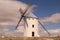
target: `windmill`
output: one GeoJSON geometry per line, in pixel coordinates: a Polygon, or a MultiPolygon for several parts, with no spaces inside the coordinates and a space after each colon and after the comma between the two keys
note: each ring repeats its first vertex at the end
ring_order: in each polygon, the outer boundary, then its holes
{"type": "Polygon", "coordinates": [[[26,16],[25,15],[32,6],[33,5],[31,5],[27,6],[27,7],[24,12],[22,9],[19,10],[21,14],[21,17],[17,25],[16,26],[16,30],[18,28],[19,24],[21,21],[23,19],[26,25],[24,25],[24,30],[25,28],[24,35],[26,37],[38,37],[39,36],[38,27],[38,23],[43,27],[46,32],[50,35],[50,34],[47,30],[46,28],[45,30],[45,28],[41,22],[40,22],[38,18],[34,17],[26,16]]]}

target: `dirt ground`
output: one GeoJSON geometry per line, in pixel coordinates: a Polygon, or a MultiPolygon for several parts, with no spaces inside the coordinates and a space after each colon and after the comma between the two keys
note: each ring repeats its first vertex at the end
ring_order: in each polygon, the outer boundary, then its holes
{"type": "Polygon", "coordinates": [[[60,40],[60,37],[7,37],[1,38],[0,36],[0,40],[60,40]]]}

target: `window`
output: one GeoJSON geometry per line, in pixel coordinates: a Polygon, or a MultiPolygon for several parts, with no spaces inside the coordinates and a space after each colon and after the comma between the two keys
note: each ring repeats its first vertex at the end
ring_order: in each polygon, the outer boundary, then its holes
{"type": "Polygon", "coordinates": [[[32,28],[34,28],[34,25],[32,25],[32,28]]]}
{"type": "Polygon", "coordinates": [[[34,32],[32,32],[32,36],[34,37],[34,32]]]}

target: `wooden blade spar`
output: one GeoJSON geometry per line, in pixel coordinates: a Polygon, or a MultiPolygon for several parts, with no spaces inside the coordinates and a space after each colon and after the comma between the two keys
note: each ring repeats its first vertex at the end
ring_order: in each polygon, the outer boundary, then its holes
{"type": "Polygon", "coordinates": [[[49,35],[51,35],[44,26],[40,21],[38,21],[39,23],[48,34],[49,35]]]}
{"type": "Polygon", "coordinates": [[[20,20],[19,20],[17,25],[16,26],[16,30],[18,28],[19,24],[21,21],[28,10],[32,5],[30,5],[25,9],[24,13],[21,8],[20,11],[22,14],[20,20]]]}

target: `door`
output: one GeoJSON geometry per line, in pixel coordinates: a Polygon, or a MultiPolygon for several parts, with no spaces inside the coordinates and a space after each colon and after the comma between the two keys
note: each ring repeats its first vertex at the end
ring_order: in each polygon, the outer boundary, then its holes
{"type": "Polygon", "coordinates": [[[34,32],[32,32],[32,36],[34,37],[34,32]]]}

